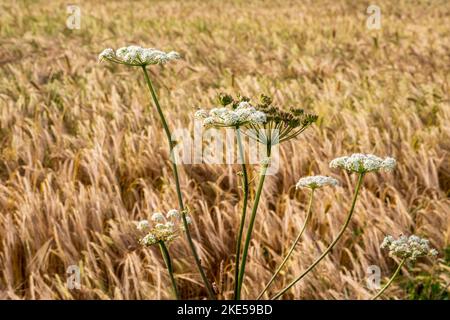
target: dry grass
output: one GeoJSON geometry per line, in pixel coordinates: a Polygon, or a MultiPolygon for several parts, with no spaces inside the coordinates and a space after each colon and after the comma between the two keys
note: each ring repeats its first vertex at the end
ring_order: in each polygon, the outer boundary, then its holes
{"type": "MultiPolygon", "coordinates": [[[[443,253],[450,243],[450,109],[449,98],[450,34],[448,22],[450,11],[447,1],[377,1],[382,10],[382,30],[370,31],[365,28],[367,1],[316,1],[163,1],[99,4],[93,1],[82,1],[82,30],[71,31],[65,28],[66,2],[1,2],[0,35],[0,298],[24,299],[170,299],[169,280],[158,250],[140,248],[131,222],[177,205],[164,137],[156,113],[145,112],[150,100],[140,73],[126,67],[96,64],[97,55],[103,48],[134,44],[178,51],[185,55],[182,62],[152,69],[161,101],[172,127],[192,127],[192,113],[199,106],[209,106],[218,91],[239,92],[255,97],[260,91],[273,95],[278,105],[298,105],[320,114],[320,122],[282,150],[282,168],[278,174],[267,179],[249,255],[248,272],[243,291],[244,298],[256,297],[297,232],[305,216],[306,192],[295,192],[293,187],[299,176],[322,173],[338,177],[343,185],[335,191],[321,190],[314,206],[314,218],[284,276],[273,288],[278,289],[311,262],[338,231],[350,203],[355,177],[328,169],[330,159],[357,151],[394,156],[400,164],[393,174],[368,174],[351,226],[336,249],[285,298],[326,299],[366,299],[372,294],[366,287],[366,269],[371,264],[379,265],[386,280],[396,265],[378,246],[385,234],[415,233],[428,237],[441,253],[437,264],[422,261],[401,277],[387,292],[383,298],[407,299],[430,279],[445,293],[450,282],[449,264],[443,253]],[[82,268],[82,290],[67,290],[65,269],[74,263],[82,268]]],[[[222,165],[183,166],[181,170],[183,193],[195,219],[193,234],[210,279],[216,282],[222,298],[231,298],[233,278],[233,250],[240,213],[237,167],[222,165]]],[[[184,239],[170,245],[182,294],[186,299],[206,296],[184,239]]]]}

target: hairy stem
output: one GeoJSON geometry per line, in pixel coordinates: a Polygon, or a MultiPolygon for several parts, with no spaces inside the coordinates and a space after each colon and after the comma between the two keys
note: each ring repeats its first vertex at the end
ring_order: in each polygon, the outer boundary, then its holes
{"type": "MultiPolygon", "coordinates": [[[[241,295],[242,285],[244,279],[246,263],[250,243],[255,220],[258,206],[263,187],[265,178],[269,164],[263,164],[261,169],[259,181],[251,214],[250,220],[247,232],[242,255],[242,260],[239,272],[237,292],[235,299],[239,300],[241,295]]],[[[267,155],[270,160],[270,148],[268,145],[267,150],[267,155]]]]}
{"type": "Polygon", "coordinates": [[[239,286],[238,284],[239,274],[240,255],[243,232],[246,216],[248,196],[249,187],[248,180],[248,176],[246,167],[245,162],[245,157],[243,148],[241,135],[239,127],[236,130],[236,134],[239,152],[240,160],[242,167],[242,173],[243,195],[243,199],[241,219],[239,227],[237,240],[236,245],[235,271],[235,277],[234,298],[237,299],[239,286]]]}
{"type": "Polygon", "coordinates": [[[160,241],[159,244],[160,249],[167,268],[171,280],[174,293],[175,296],[178,301],[180,298],[178,291],[176,282],[174,277],[172,264],[168,249],[163,241],[160,241]]]}
{"type": "Polygon", "coordinates": [[[158,113],[160,117],[169,145],[170,151],[170,161],[171,161],[175,179],[176,189],[179,205],[180,209],[182,213],[182,218],[185,231],[189,246],[202,279],[207,290],[208,295],[210,299],[215,299],[214,292],[210,283],[207,278],[202,266],[201,267],[201,262],[192,239],[187,221],[185,215],[185,209],[183,201],[179,179],[178,170],[176,162],[173,155],[173,150],[175,146],[173,142],[171,137],[171,133],[164,115],[155,92],[152,82],[148,75],[148,73],[145,66],[142,67],[144,74],[144,76],[158,113]]]}
{"type": "Polygon", "coordinates": [[[285,293],[299,281],[309,273],[321,260],[325,258],[328,253],[330,252],[340,239],[344,233],[350,221],[353,214],[360,188],[362,184],[364,173],[360,173],[358,179],[355,189],[352,204],[344,224],[339,232],[337,236],[333,241],[327,248],[308,268],[299,276],[290,283],[283,289],[278,293],[270,300],[278,299],[280,297],[285,293]]]}
{"type": "Polygon", "coordinates": [[[268,289],[273,282],[274,281],[281,270],[285,265],[292,254],[301,237],[303,234],[310,219],[312,214],[312,206],[314,195],[314,189],[311,189],[311,192],[308,206],[307,210],[307,214],[305,220],[301,229],[298,235],[286,256],[269,281],[263,290],[259,295],[256,300],[260,300],[261,298],[268,289]]]}
{"type": "Polygon", "coordinates": [[[400,263],[392,276],[389,280],[384,286],[376,295],[371,298],[371,300],[375,300],[382,295],[385,291],[391,284],[395,278],[396,278],[405,262],[406,262],[406,258],[400,262],[400,263]]]}

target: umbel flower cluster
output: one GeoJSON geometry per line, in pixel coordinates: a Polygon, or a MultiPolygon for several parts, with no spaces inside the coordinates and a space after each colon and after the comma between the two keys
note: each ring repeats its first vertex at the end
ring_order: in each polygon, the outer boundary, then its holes
{"type": "MultiPolygon", "coordinates": [[[[137,229],[142,232],[145,232],[145,236],[141,238],[139,242],[143,245],[150,246],[162,242],[166,243],[170,242],[174,240],[178,237],[179,233],[184,230],[183,226],[181,223],[181,215],[177,210],[173,209],[167,212],[166,216],[159,212],[154,213],[151,218],[152,224],[147,220],[142,220],[137,223],[137,229]]],[[[191,221],[190,217],[186,216],[188,223],[192,222],[191,221]]]]}
{"type": "Polygon", "coordinates": [[[377,171],[382,170],[387,171],[391,171],[395,168],[396,164],[396,160],[392,158],[388,157],[384,159],[374,155],[370,154],[364,154],[356,153],[349,156],[340,157],[335,159],[330,162],[330,167],[344,169],[351,172],[361,173],[377,171]]]}
{"type": "Polygon", "coordinates": [[[195,117],[203,120],[204,127],[244,127],[248,130],[244,131],[249,137],[263,144],[271,146],[296,137],[310,125],[316,121],[318,117],[316,115],[305,113],[304,109],[295,108],[291,108],[287,111],[273,105],[271,98],[265,95],[261,95],[258,103],[252,103],[248,97],[238,96],[235,100],[231,95],[221,94],[219,97],[219,101],[222,107],[212,109],[208,111],[201,109],[196,112],[195,117]]]}
{"type": "Polygon", "coordinates": [[[331,177],[319,175],[315,175],[317,176],[312,176],[304,177],[300,178],[296,185],[296,189],[303,188],[301,187],[306,188],[314,189],[326,186],[336,186],[339,184],[337,180],[331,177]]]}
{"type": "Polygon", "coordinates": [[[102,51],[99,56],[99,60],[103,61],[107,60],[116,63],[123,64],[131,66],[142,66],[158,64],[164,64],[171,60],[179,59],[181,57],[177,52],[173,51],[167,53],[153,48],[144,48],[137,46],[129,46],[120,48],[115,51],[110,48],[108,48],[102,51]]]}
{"type": "Polygon", "coordinates": [[[413,235],[409,237],[403,235],[396,239],[388,234],[385,238],[381,245],[381,249],[387,249],[391,257],[395,256],[403,259],[407,259],[413,261],[420,257],[427,256],[434,257],[438,255],[438,253],[436,249],[430,247],[429,240],[413,235]]]}
{"type": "Polygon", "coordinates": [[[296,137],[305,130],[308,126],[317,121],[318,117],[317,115],[306,113],[303,109],[291,107],[286,111],[272,104],[272,99],[264,94],[260,96],[260,102],[256,105],[256,109],[265,113],[267,120],[261,124],[251,126],[251,129],[248,135],[252,138],[266,145],[274,145],[291,139],[296,137]]]}
{"type": "Polygon", "coordinates": [[[266,116],[264,112],[259,111],[247,101],[242,101],[235,105],[231,108],[225,107],[214,108],[208,111],[201,109],[195,113],[195,117],[203,120],[203,125],[206,127],[240,127],[252,124],[256,125],[266,123],[266,116]]]}
{"type": "MultiPolygon", "coordinates": [[[[266,146],[266,157],[261,163],[259,181],[255,189],[251,213],[247,222],[246,213],[252,180],[249,180],[245,162],[241,162],[242,170],[243,201],[241,220],[237,234],[235,262],[234,291],[234,299],[240,300],[245,276],[246,264],[256,217],[266,175],[272,156],[271,147],[296,137],[317,120],[317,116],[295,107],[283,108],[274,105],[271,98],[261,94],[259,101],[252,101],[248,98],[239,95],[236,99],[229,95],[223,94],[218,97],[220,106],[208,111],[202,109],[196,112],[195,117],[202,119],[204,127],[235,128],[241,160],[246,158],[241,138],[241,132],[266,146]],[[247,225],[247,231],[244,239],[244,230],[247,225]]],[[[137,228],[141,233],[140,243],[144,246],[157,245],[160,249],[170,277],[175,297],[180,299],[172,263],[166,243],[173,241],[183,232],[186,236],[188,244],[209,298],[214,299],[218,298],[204,270],[190,233],[189,226],[191,219],[187,216],[180,184],[177,166],[175,163],[172,167],[176,181],[175,186],[178,197],[179,211],[172,209],[164,215],[158,212],[153,214],[150,220],[142,220],[137,223],[137,228]]],[[[311,264],[270,299],[278,299],[316,267],[331,251],[343,236],[355,211],[357,199],[366,173],[380,171],[392,171],[396,165],[395,159],[388,157],[384,159],[374,155],[358,153],[337,158],[330,162],[330,167],[357,173],[358,177],[351,203],[343,224],[331,243],[325,249],[311,264]]],[[[106,48],[99,56],[99,60],[131,66],[141,66],[151,96],[167,137],[170,151],[174,151],[170,129],[147,70],[147,66],[161,64],[181,57],[176,51],[165,52],[151,48],[144,48],[136,46],[128,46],[115,50],[106,48]]],[[[399,240],[387,235],[381,247],[389,250],[389,254],[403,259],[392,277],[374,299],[378,298],[392,282],[406,261],[413,261],[422,256],[437,256],[437,251],[430,247],[428,240],[415,236],[401,236],[399,240]]],[[[303,224],[290,249],[257,299],[271,293],[268,290],[293,253],[313,214],[314,190],[321,187],[338,185],[338,181],[332,177],[318,175],[300,178],[295,187],[310,189],[310,198],[303,224]]]]}

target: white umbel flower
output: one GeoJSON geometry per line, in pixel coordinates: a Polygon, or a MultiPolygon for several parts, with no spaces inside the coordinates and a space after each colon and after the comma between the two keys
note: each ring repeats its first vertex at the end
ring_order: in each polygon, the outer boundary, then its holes
{"type": "Polygon", "coordinates": [[[140,242],[142,245],[149,246],[156,244],[158,241],[154,234],[150,233],[149,233],[140,240],[140,242]]]}
{"type": "Polygon", "coordinates": [[[149,220],[143,220],[139,221],[136,225],[137,229],[140,231],[144,231],[150,227],[150,225],[148,221],[149,220]]]}
{"type": "Polygon", "coordinates": [[[155,214],[154,212],[151,218],[152,221],[157,222],[164,222],[165,219],[163,214],[159,212],[155,212],[155,214]]]}
{"type": "Polygon", "coordinates": [[[357,153],[350,156],[339,157],[335,159],[330,162],[330,167],[344,169],[351,172],[363,173],[377,171],[381,170],[386,171],[391,171],[395,168],[396,164],[396,160],[392,158],[388,157],[384,159],[374,155],[370,154],[361,154],[357,153]]]}
{"type": "MultiPolygon", "coordinates": [[[[170,242],[174,240],[179,236],[180,232],[185,231],[184,226],[181,220],[181,216],[180,212],[175,209],[172,209],[167,212],[165,216],[159,212],[153,213],[151,219],[152,223],[146,220],[142,220],[136,224],[138,230],[146,234],[139,241],[142,245],[149,246],[159,243],[163,242],[164,243],[170,242]]],[[[188,216],[186,216],[187,223],[190,224],[192,219],[188,216]]]]}
{"type": "Polygon", "coordinates": [[[177,209],[172,209],[167,212],[166,217],[169,219],[177,219],[181,216],[180,215],[177,209]]]}
{"type": "Polygon", "coordinates": [[[142,66],[158,64],[164,64],[172,60],[180,59],[180,55],[176,52],[172,51],[167,53],[153,48],[144,48],[137,46],[129,46],[120,48],[115,51],[110,48],[108,48],[102,51],[99,56],[99,61],[108,61],[121,64],[125,64],[131,66],[142,66]]]}
{"type": "Polygon", "coordinates": [[[244,101],[239,103],[235,109],[224,107],[214,108],[209,111],[202,109],[196,111],[195,116],[197,118],[203,120],[203,125],[206,127],[239,127],[248,125],[253,124],[253,125],[262,124],[266,122],[266,116],[264,112],[259,111],[254,107],[247,102],[244,101]]]}
{"type": "Polygon", "coordinates": [[[335,179],[331,177],[325,176],[318,175],[314,176],[311,176],[300,178],[296,185],[297,190],[298,189],[302,187],[313,189],[319,188],[325,186],[334,186],[338,185],[338,180],[335,179]]]}
{"type": "Polygon", "coordinates": [[[413,235],[409,237],[403,235],[396,239],[388,234],[384,239],[380,247],[389,251],[389,255],[392,257],[396,256],[397,257],[413,261],[420,257],[426,256],[435,257],[438,253],[436,249],[431,248],[427,239],[421,238],[417,236],[413,235]]]}

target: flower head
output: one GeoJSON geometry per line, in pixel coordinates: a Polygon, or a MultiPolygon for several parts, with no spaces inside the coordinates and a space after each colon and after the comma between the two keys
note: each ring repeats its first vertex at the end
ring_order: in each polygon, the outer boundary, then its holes
{"type": "Polygon", "coordinates": [[[169,219],[173,218],[177,219],[181,216],[180,215],[177,209],[172,209],[167,212],[166,217],[169,219]]]}
{"type": "Polygon", "coordinates": [[[409,237],[401,235],[398,239],[394,239],[392,236],[388,235],[384,239],[380,247],[388,250],[391,257],[395,256],[403,259],[407,259],[413,261],[420,257],[427,256],[435,257],[438,253],[436,249],[430,247],[428,240],[414,235],[412,235],[409,237]]]}
{"type": "Polygon", "coordinates": [[[298,189],[302,187],[313,189],[319,188],[327,185],[334,186],[338,185],[338,180],[335,179],[327,176],[316,175],[318,176],[311,176],[300,178],[296,185],[297,190],[298,189]]]}
{"type": "Polygon", "coordinates": [[[139,221],[136,225],[137,229],[140,231],[145,231],[146,229],[150,227],[150,225],[148,221],[149,220],[143,220],[139,221]]]}
{"type": "Polygon", "coordinates": [[[228,127],[240,127],[247,126],[251,124],[255,125],[264,123],[266,121],[266,117],[264,113],[256,110],[253,106],[248,103],[243,101],[230,108],[224,107],[214,108],[208,111],[201,109],[195,113],[195,117],[203,120],[203,125],[208,128],[213,127],[219,128],[228,127]]]}
{"type": "Polygon", "coordinates": [[[388,157],[384,159],[374,155],[370,154],[361,154],[357,153],[350,156],[339,157],[335,159],[330,162],[330,168],[339,168],[347,170],[352,172],[363,173],[377,171],[382,170],[387,171],[391,171],[395,168],[396,164],[396,160],[392,158],[388,157]]]}
{"type": "Polygon", "coordinates": [[[165,64],[166,62],[180,58],[180,55],[176,52],[172,51],[167,53],[153,48],[144,48],[137,46],[131,45],[133,46],[124,47],[120,48],[115,51],[110,48],[108,48],[102,51],[99,56],[99,61],[108,61],[116,63],[123,64],[131,66],[143,66],[157,64],[165,64]]]}
{"type": "MultiPolygon", "coordinates": [[[[142,220],[137,223],[136,224],[138,230],[145,233],[145,234],[139,241],[142,245],[149,246],[156,244],[160,242],[170,242],[176,239],[180,232],[184,231],[184,227],[181,220],[181,216],[176,209],[172,209],[167,212],[166,217],[161,213],[157,212],[153,214],[151,219],[154,223],[152,226],[148,220],[142,220]]],[[[191,221],[189,216],[186,216],[189,222],[191,221]]]]}
{"type": "Polygon", "coordinates": [[[247,133],[249,137],[261,143],[268,145],[274,145],[294,138],[301,134],[304,130],[318,119],[317,115],[307,113],[302,109],[292,107],[287,110],[284,110],[274,105],[271,98],[265,95],[261,95],[259,103],[255,105],[255,109],[265,114],[265,121],[252,126],[248,133],[247,133]]]}
{"type": "Polygon", "coordinates": [[[159,212],[154,212],[156,213],[153,213],[151,220],[157,222],[163,222],[164,220],[165,219],[163,214],[159,212]]]}

